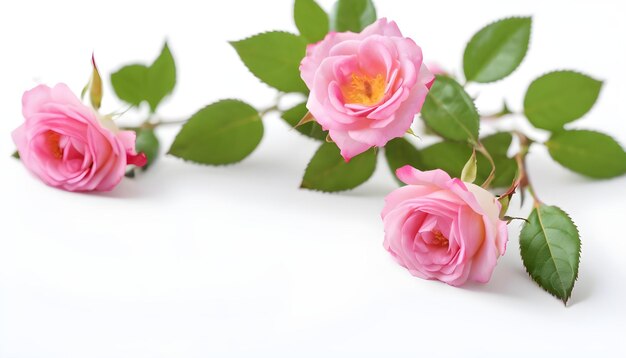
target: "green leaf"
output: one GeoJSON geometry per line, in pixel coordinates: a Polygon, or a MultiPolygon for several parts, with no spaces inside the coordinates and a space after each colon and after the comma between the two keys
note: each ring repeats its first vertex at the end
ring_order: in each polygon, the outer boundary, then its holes
{"type": "Polygon", "coordinates": [[[491,155],[507,155],[510,146],[512,142],[512,134],[508,132],[498,132],[480,139],[482,143],[491,155]]]}
{"type": "Polygon", "coordinates": [[[334,5],[331,17],[331,29],[338,32],[352,31],[357,33],[362,31],[366,27],[376,21],[377,17],[375,7],[371,0],[338,0],[334,5]]]}
{"type": "Polygon", "coordinates": [[[526,54],[528,47],[531,29],[531,17],[515,17],[501,20],[486,26],[473,36],[465,49],[463,61],[465,76],[467,80],[482,83],[497,81],[509,75],[519,66],[526,54]]]}
{"type": "Polygon", "coordinates": [[[138,153],[142,152],[146,155],[147,161],[146,165],[142,167],[142,171],[148,169],[158,156],[159,152],[160,144],[158,139],[155,134],[154,129],[150,128],[140,128],[136,130],[136,136],[135,149],[138,153]]]}
{"type": "Polygon", "coordinates": [[[461,85],[452,78],[438,75],[426,99],[421,112],[423,118],[428,126],[445,138],[458,141],[477,141],[479,130],[479,115],[471,98],[465,91],[461,85]]]}
{"type": "Polygon", "coordinates": [[[159,56],[149,67],[139,64],[129,65],[122,68],[111,75],[111,81],[114,91],[120,99],[134,106],[137,106],[145,101],[149,104],[151,112],[154,113],[163,99],[173,91],[176,81],[176,70],[175,63],[167,43],[166,42],[159,56]]]}
{"type": "Polygon", "coordinates": [[[327,132],[323,131],[322,127],[315,121],[311,121],[304,124],[298,126],[301,119],[304,118],[308,111],[306,107],[306,103],[301,103],[292,108],[289,109],[284,112],[281,117],[288,125],[296,130],[302,134],[317,140],[324,141],[327,136],[327,132]]]}
{"type": "MultiPolygon", "coordinates": [[[[517,164],[515,160],[507,156],[508,150],[512,141],[512,135],[508,132],[499,132],[481,139],[482,143],[493,158],[496,168],[495,177],[491,184],[492,187],[499,188],[509,187],[514,180],[517,172],[517,164]]],[[[479,153],[477,158],[478,166],[477,182],[483,182],[489,176],[491,169],[491,165],[485,156],[479,153]]]]}
{"type": "Polygon", "coordinates": [[[376,166],[376,153],[373,148],[353,158],[347,164],[341,156],[339,148],[333,143],[324,142],[319,148],[309,163],[307,167],[301,184],[301,188],[330,192],[344,191],[355,188],[368,180],[372,175],[376,166]]]}
{"type": "MultiPolygon", "coordinates": [[[[496,188],[508,188],[513,182],[517,172],[517,164],[515,160],[503,155],[492,155],[496,168],[495,177],[491,183],[491,187],[496,188]]],[[[479,153],[477,156],[478,170],[476,183],[481,183],[485,181],[489,175],[491,170],[491,165],[485,156],[479,153]]]]}
{"type": "Polygon", "coordinates": [[[555,71],[542,76],[531,83],[526,93],[524,101],[524,113],[528,119],[535,127],[552,131],[560,131],[565,124],[580,118],[590,110],[596,101],[603,83],[586,75],[571,71],[555,71]]]}
{"type": "Polygon", "coordinates": [[[172,92],[176,83],[176,68],[174,59],[167,43],[165,43],[161,53],[149,68],[148,86],[151,90],[150,96],[147,100],[154,112],[163,98],[172,92]]]}
{"type": "MultiPolygon", "coordinates": [[[[472,149],[470,145],[460,142],[446,141],[442,141],[420,150],[421,166],[414,166],[419,169],[424,170],[431,170],[439,168],[445,171],[452,177],[461,178],[463,168],[472,153],[472,149]]],[[[502,151],[501,147],[494,146],[494,142],[503,140],[503,136],[499,135],[497,137],[491,136],[481,140],[491,155],[495,163],[496,167],[495,177],[491,184],[492,188],[497,188],[508,187],[513,182],[517,169],[517,165],[514,159],[509,158],[504,154],[499,154],[498,150],[502,151]]],[[[481,153],[477,153],[477,164],[476,183],[481,183],[485,181],[491,172],[491,165],[485,156],[481,153]]]]}
{"type": "Polygon", "coordinates": [[[134,106],[138,106],[150,96],[150,90],[146,86],[149,75],[149,68],[143,65],[135,64],[122,67],[121,69],[111,75],[111,84],[117,96],[122,100],[134,106]]]}
{"type": "Polygon", "coordinates": [[[192,116],[182,127],[168,153],[183,159],[202,164],[221,165],[239,162],[249,155],[259,144],[263,135],[263,125],[257,110],[242,101],[236,100],[223,100],[205,107],[192,116]]]}
{"type": "Polygon", "coordinates": [[[16,149],[12,155],[12,157],[19,160],[20,159],[20,155],[18,151],[16,149]]]}
{"type": "Polygon", "coordinates": [[[385,156],[389,167],[396,181],[402,186],[406,185],[398,179],[395,174],[396,170],[402,166],[409,165],[419,169],[424,167],[421,158],[420,152],[407,140],[403,138],[395,138],[387,143],[384,148],[385,156]]]}
{"type": "Polygon", "coordinates": [[[465,143],[449,141],[441,141],[425,148],[420,151],[422,163],[423,167],[417,169],[426,170],[441,169],[448,173],[452,177],[460,178],[462,170],[467,160],[470,156],[472,152],[471,147],[465,143]]]}
{"type": "Polygon", "coordinates": [[[301,35],[307,39],[309,43],[315,43],[323,39],[329,31],[329,18],[327,13],[313,0],[296,0],[294,6],[294,17],[295,23],[301,35]]]}
{"type": "Polygon", "coordinates": [[[232,42],[231,43],[244,63],[255,76],[265,83],[283,92],[298,92],[307,93],[308,89],[300,77],[299,65],[305,55],[306,49],[306,41],[302,38],[296,35],[290,33],[277,31],[262,33],[243,40],[232,42]]]}
{"type": "Polygon", "coordinates": [[[525,267],[532,279],[548,292],[567,303],[578,275],[581,244],[577,228],[568,215],[558,207],[541,204],[538,208],[534,209],[523,228],[520,235],[520,246],[522,259],[525,267]]]}
{"type": "Polygon", "coordinates": [[[619,176],[626,173],[626,153],[619,143],[609,136],[598,132],[583,130],[571,130],[554,133],[550,139],[545,143],[552,158],[565,167],[578,173],[594,178],[609,178],[619,176]]]}

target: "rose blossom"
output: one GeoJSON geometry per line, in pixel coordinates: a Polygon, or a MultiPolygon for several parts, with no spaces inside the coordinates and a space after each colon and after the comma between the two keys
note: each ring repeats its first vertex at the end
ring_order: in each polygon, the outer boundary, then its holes
{"type": "Polygon", "coordinates": [[[385,233],[384,246],[400,264],[408,269],[415,276],[426,279],[436,279],[455,286],[461,285],[468,280],[484,283],[489,281],[499,256],[504,254],[508,236],[506,223],[499,219],[500,204],[491,193],[476,185],[452,178],[443,170],[421,171],[409,166],[404,166],[396,171],[398,178],[408,185],[391,192],[385,199],[386,204],[382,212],[385,233]]]}
{"type": "Polygon", "coordinates": [[[120,131],[110,119],[101,117],[93,110],[82,103],[65,84],[59,84],[52,88],[44,85],[40,85],[24,93],[22,100],[25,122],[12,133],[13,139],[17,147],[21,160],[26,167],[48,185],[70,191],[107,191],[112,189],[119,183],[125,172],[127,164],[142,166],[146,161],[145,154],[135,154],[135,131],[120,131]]]}
{"type": "Polygon", "coordinates": [[[329,33],[321,42],[308,46],[306,56],[302,61],[300,66],[301,76],[310,90],[307,106],[310,113],[340,148],[342,156],[347,160],[374,146],[382,147],[391,139],[403,136],[410,127],[415,116],[420,110],[434,78],[422,61],[422,50],[412,39],[403,37],[395,22],[389,22],[383,18],[372,24],[359,33],[346,32],[342,33],[329,33]]]}

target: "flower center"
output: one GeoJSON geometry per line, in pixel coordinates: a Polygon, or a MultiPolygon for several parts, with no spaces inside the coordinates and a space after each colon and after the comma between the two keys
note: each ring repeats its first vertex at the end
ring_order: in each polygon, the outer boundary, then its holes
{"type": "Polygon", "coordinates": [[[434,245],[445,247],[448,246],[449,241],[448,240],[439,230],[434,230],[436,231],[433,231],[434,236],[432,242],[433,246],[434,245]]]}
{"type": "Polygon", "coordinates": [[[46,143],[48,149],[53,156],[57,159],[61,159],[63,156],[63,151],[60,146],[60,142],[61,136],[60,134],[53,131],[47,131],[45,135],[46,143]]]}
{"type": "Polygon", "coordinates": [[[381,100],[384,94],[386,85],[385,80],[382,74],[372,77],[365,75],[361,75],[353,73],[350,81],[343,85],[341,89],[345,102],[349,104],[359,104],[369,106],[376,104],[381,100]]]}

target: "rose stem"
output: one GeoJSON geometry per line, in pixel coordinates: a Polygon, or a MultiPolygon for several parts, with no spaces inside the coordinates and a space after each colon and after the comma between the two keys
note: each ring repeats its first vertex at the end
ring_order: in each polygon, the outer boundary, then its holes
{"type": "Polygon", "coordinates": [[[159,126],[178,125],[183,124],[187,122],[187,118],[182,120],[158,120],[154,122],[145,121],[144,125],[150,128],[154,128],[159,126]]]}
{"type": "Polygon", "coordinates": [[[277,94],[273,105],[264,109],[259,110],[259,116],[262,117],[271,112],[278,111],[280,111],[279,104],[285,93],[281,92],[278,92],[277,94]]]}
{"type": "Polygon", "coordinates": [[[495,169],[496,171],[495,163],[491,155],[488,151],[480,141],[478,141],[475,146],[474,146],[476,150],[485,156],[489,162],[491,166],[491,170],[489,175],[482,185],[483,188],[488,188],[491,183],[495,177],[495,169]]]}
{"type": "Polygon", "coordinates": [[[264,117],[267,114],[274,111],[280,111],[278,105],[278,103],[274,104],[274,105],[267,108],[263,109],[259,111],[259,115],[260,117],[264,117]]]}
{"type": "Polygon", "coordinates": [[[526,188],[529,192],[533,198],[534,202],[534,206],[537,207],[542,203],[537,195],[535,190],[530,180],[527,169],[526,162],[526,157],[529,152],[530,147],[534,141],[529,138],[523,133],[519,131],[512,131],[519,138],[520,144],[520,150],[515,156],[518,168],[519,174],[519,185],[522,190],[526,188]]]}

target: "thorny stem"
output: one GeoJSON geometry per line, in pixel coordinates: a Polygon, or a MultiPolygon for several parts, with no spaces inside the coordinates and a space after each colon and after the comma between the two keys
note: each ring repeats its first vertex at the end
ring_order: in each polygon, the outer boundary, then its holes
{"type": "Polygon", "coordinates": [[[518,168],[519,176],[517,181],[519,186],[521,190],[527,189],[533,198],[535,207],[541,205],[541,201],[537,195],[535,190],[530,180],[527,169],[526,162],[526,157],[529,151],[530,146],[534,141],[529,138],[523,133],[519,131],[512,131],[519,139],[520,143],[520,150],[515,156],[518,168]]]}
{"type": "Polygon", "coordinates": [[[263,109],[259,111],[259,115],[260,117],[264,117],[267,114],[274,111],[279,111],[278,103],[275,104],[267,108],[263,109]]]}
{"type": "MultiPolygon", "coordinates": [[[[156,119],[155,121],[151,116],[144,121],[140,127],[147,129],[152,129],[163,126],[179,125],[184,124],[188,121],[188,119],[170,120],[156,119]]],[[[279,93],[276,97],[275,102],[272,106],[262,109],[258,111],[260,118],[271,112],[276,111],[280,111],[279,104],[280,99],[284,96],[284,93],[279,93]]]]}
{"type": "Polygon", "coordinates": [[[515,114],[516,113],[511,112],[507,113],[499,112],[495,113],[494,113],[480,116],[480,120],[484,120],[491,121],[499,119],[505,117],[515,114]]]}
{"type": "Polygon", "coordinates": [[[160,119],[155,121],[150,121],[150,119],[147,119],[142,125],[142,127],[147,128],[155,128],[161,126],[178,125],[183,124],[187,122],[187,119],[179,120],[164,120],[160,119]]]}
{"type": "Polygon", "coordinates": [[[280,101],[285,94],[286,93],[278,92],[277,94],[273,105],[264,109],[260,110],[259,111],[259,116],[262,117],[271,112],[278,111],[280,111],[279,105],[280,101]]]}
{"type": "Polygon", "coordinates": [[[127,130],[137,130],[141,129],[148,130],[152,130],[158,127],[164,126],[177,125],[183,124],[187,122],[187,120],[164,120],[160,119],[156,120],[150,117],[143,121],[140,126],[124,126],[120,128],[127,130]]]}
{"type": "Polygon", "coordinates": [[[512,115],[517,114],[509,109],[508,105],[504,102],[503,101],[502,109],[498,112],[486,115],[481,116],[480,119],[483,120],[495,120],[512,115]]]}
{"type": "Polygon", "coordinates": [[[484,188],[488,188],[491,183],[495,177],[495,172],[496,170],[495,163],[491,155],[488,151],[480,141],[478,141],[478,143],[474,146],[476,150],[477,151],[485,156],[489,162],[491,166],[491,170],[489,175],[486,180],[485,180],[481,186],[484,188]]]}

